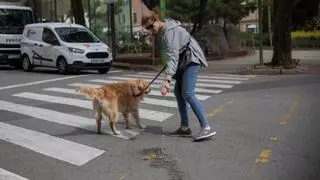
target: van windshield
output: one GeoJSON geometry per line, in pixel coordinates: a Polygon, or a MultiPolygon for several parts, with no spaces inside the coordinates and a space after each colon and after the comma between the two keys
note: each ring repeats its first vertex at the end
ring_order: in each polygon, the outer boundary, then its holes
{"type": "Polygon", "coordinates": [[[55,30],[58,34],[61,39],[62,40],[66,42],[73,43],[96,43],[101,42],[96,38],[88,31],[84,28],[72,27],[63,27],[61,28],[55,28],[55,30]]]}
{"type": "Polygon", "coordinates": [[[0,9],[0,34],[22,34],[24,29],[25,25],[29,24],[34,23],[34,20],[32,15],[32,11],[28,10],[5,9],[0,9]]]}

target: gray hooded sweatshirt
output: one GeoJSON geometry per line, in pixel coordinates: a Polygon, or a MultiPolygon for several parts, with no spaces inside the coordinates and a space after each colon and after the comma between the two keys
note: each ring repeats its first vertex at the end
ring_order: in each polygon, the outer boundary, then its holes
{"type": "Polygon", "coordinates": [[[164,19],[165,24],[161,33],[163,34],[162,39],[167,55],[167,67],[165,72],[167,79],[171,81],[172,78],[176,73],[178,69],[181,69],[190,63],[193,62],[200,65],[203,68],[208,66],[205,56],[201,48],[195,39],[190,35],[188,31],[182,27],[180,22],[176,20],[170,19],[164,19]],[[186,58],[179,58],[181,53],[185,50],[190,39],[190,42],[187,50],[187,54],[186,58]]]}

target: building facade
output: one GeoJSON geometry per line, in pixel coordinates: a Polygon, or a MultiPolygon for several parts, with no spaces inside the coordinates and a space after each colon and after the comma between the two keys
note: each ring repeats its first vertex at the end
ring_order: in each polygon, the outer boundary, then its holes
{"type": "Polygon", "coordinates": [[[258,31],[259,25],[259,21],[258,10],[253,11],[255,12],[250,12],[250,14],[246,17],[242,18],[239,24],[240,32],[250,32],[257,33],[258,31]]]}
{"type": "MultiPolygon", "coordinates": [[[[149,10],[147,8],[140,0],[115,0],[115,24],[116,38],[117,44],[125,43],[125,42],[129,41],[143,30],[141,26],[141,20],[142,14],[149,10]]],[[[5,2],[12,3],[18,5],[26,5],[32,7],[36,16],[38,22],[63,22],[74,23],[74,20],[71,9],[71,0],[5,0],[5,2]]],[[[108,0],[81,0],[83,6],[86,25],[89,29],[103,41],[111,45],[111,35],[110,20],[108,4],[108,0]]]]}

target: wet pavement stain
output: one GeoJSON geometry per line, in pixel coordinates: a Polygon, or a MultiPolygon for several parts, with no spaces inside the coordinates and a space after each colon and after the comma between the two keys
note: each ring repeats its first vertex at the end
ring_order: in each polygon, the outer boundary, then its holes
{"type": "Polygon", "coordinates": [[[143,159],[151,161],[150,167],[157,168],[157,169],[162,168],[166,169],[168,171],[168,175],[171,177],[170,180],[183,180],[185,176],[185,173],[180,170],[178,166],[177,161],[171,157],[168,153],[166,153],[164,148],[152,148],[148,149],[144,149],[142,152],[143,156],[144,155],[143,159]]]}

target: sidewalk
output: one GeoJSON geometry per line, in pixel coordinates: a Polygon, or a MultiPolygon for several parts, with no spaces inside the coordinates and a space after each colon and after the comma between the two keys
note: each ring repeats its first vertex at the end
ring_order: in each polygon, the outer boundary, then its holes
{"type": "MultiPolygon", "coordinates": [[[[279,69],[272,71],[268,70],[269,72],[264,70],[252,72],[252,67],[259,64],[259,51],[255,51],[255,53],[251,55],[244,56],[233,58],[228,58],[217,60],[208,59],[208,66],[205,70],[205,72],[210,73],[223,73],[246,74],[254,73],[271,74],[279,74],[279,69]]],[[[300,64],[296,70],[292,70],[296,73],[311,73],[320,74],[320,52],[315,50],[292,50],[292,57],[300,60],[300,64]]],[[[141,56],[126,54],[128,55],[121,55],[117,57],[121,63],[117,62],[114,63],[116,67],[121,68],[131,69],[138,70],[147,70],[158,71],[162,68],[158,65],[156,67],[152,65],[152,54],[142,54],[141,56]]],[[[264,62],[270,62],[273,54],[273,50],[264,50],[263,53],[264,58],[264,62]]]]}

